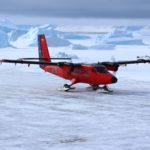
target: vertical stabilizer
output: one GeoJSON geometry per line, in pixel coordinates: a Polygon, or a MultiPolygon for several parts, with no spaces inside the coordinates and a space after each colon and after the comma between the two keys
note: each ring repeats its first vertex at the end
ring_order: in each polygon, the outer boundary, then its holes
{"type": "MultiPolygon", "coordinates": [[[[38,43],[39,57],[39,61],[42,62],[51,62],[50,55],[49,53],[47,44],[46,39],[44,34],[40,35],[38,35],[38,43]]],[[[42,68],[46,65],[40,65],[41,69],[42,68]]]]}

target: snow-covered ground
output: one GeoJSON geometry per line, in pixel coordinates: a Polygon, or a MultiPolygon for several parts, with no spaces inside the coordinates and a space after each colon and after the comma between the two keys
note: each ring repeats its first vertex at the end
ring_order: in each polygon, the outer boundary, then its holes
{"type": "MultiPolygon", "coordinates": [[[[25,65],[21,65],[1,64],[0,69],[0,149],[5,150],[78,150],[150,150],[150,79],[149,75],[150,71],[150,64],[130,65],[126,67],[120,67],[117,75],[119,83],[109,86],[115,91],[110,94],[103,94],[96,91],[92,91],[88,89],[88,85],[80,84],[75,85],[76,89],[70,92],[57,91],[59,87],[68,82],[58,77],[44,72],[37,66],[30,66],[29,68],[25,65]]],[[[100,61],[110,61],[112,58],[118,60],[131,60],[136,59],[136,56],[141,56],[150,55],[150,48],[148,42],[150,38],[148,32],[150,33],[148,27],[135,27],[123,27],[119,28],[114,27],[110,28],[105,28],[106,33],[87,33],[81,34],[81,32],[76,34],[65,31],[57,31],[57,37],[54,31],[48,36],[51,43],[49,48],[51,55],[55,57],[62,56],[72,56],[74,62],[84,62],[88,63],[100,61]],[[50,40],[52,37],[61,42],[56,45],[50,40]]],[[[38,57],[37,47],[28,47],[35,40],[35,32],[39,33],[31,28],[29,32],[16,38],[14,42],[14,47],[10,44],[0,49],[0,59],[5,58],[13,59],[23,57],[38,57]],[[20,49],[13,48],[19,45],[20,47],[25,38],[24,47],[20,49]]],[[[50,29],[50,26],[40,26],[40,28],[50,29]]],[[[99,26],[98,31],[103,31],[99,26]]],[[[64,27],[58,28],[62,30],[64,27]]],[[[39,29],[39,27],[34,28],[39,29]]]]}
{"type": "MultiPolygon", "coordinates": [[[[134,65],[120,68],[120,70],[117,75],[119,78],[119,82],[111,87],[115,92],[111,94],[102,94],[97,92],[89,91],[86,87],[89,85],[76,84],[76,90],[67,93],[56,90],[66,82],[68,82],[64,80],[44,72],[40,70],[38,66],[32,66],[29,68],[25,65],[16,65],[4,64],[0,66],[1,73],[0,74],[0,132],[0,147],[4,150],[34,150],[63,149],[68,150],[72,149],[79,150],[94,150],[119,150],[134,149],[145,150],[150,148],[150,100],[150,80],[149,75],[150,69],[150,65],[134,65]]],[[[126,59],[134,59],[136,55],[149,54],[148,48],[142,48],[135,47],[136,51],[130,47],[119,47],[114,51],[90,51],[73,51],[72,54],[77,55],[82,60],[89,62],[100,60],[110,60],[111,56],[115,56],[117,60],[126,59]]],[[[37,48],[19,49],[8,48],[0,50],[0,54],[1,58],[33,57],[33,56],[37,57],[37,48]]],[[[55,55],[60,51],[66,51],[62,48],[56,48],[54,49],[50,48],[51,55],[55,55]]],[[[66,50],[68,54],[72,51],[66,50]]]]}

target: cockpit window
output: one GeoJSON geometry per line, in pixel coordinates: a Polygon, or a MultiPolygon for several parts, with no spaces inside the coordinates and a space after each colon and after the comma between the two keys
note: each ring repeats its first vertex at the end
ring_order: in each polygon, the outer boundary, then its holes
{"type": "Polygon", "coordinates": [[[96,66],[94,70],[97,72],[102,73],[108,73],[108,72],[105,67],[101,66],[98,66],[97,68],[96,66]]]}

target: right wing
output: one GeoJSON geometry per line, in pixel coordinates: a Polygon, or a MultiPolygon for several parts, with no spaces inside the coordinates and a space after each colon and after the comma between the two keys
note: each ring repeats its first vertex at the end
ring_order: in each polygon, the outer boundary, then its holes
{"type": "Polygon", "coordinates": [[[0,63],[6,63],[21,64],[27,64],[29,67],[32,63],[32,65],[41,65],[56,66],[65,66],[63,65],[69,66],[73,66],[71,67],[76,66],[81,66],[80,62],[79,64],[78,64],[67,62],[44,62],[44,61],[42,58],[43,61],[30,61],[28,57],[28,60],[20,59],[14,60],[8,59],[4,59],[0,60],[0,63]]]}

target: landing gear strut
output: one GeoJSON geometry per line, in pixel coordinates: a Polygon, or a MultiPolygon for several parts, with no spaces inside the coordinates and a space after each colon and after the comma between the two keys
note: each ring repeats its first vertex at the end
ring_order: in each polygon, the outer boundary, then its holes
{"type": "Polygon", "coordinates": [[[74,89],[76,88],[71,86],[79,82],[76,81],[76,79],[72,79],[71,82],[70,86],[69,84],[64,84],[63,89],[63,91],[67,91],[66,92],[70,90],[74,89]]]}

